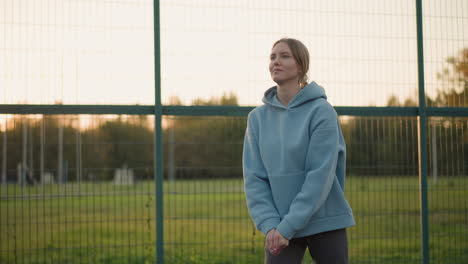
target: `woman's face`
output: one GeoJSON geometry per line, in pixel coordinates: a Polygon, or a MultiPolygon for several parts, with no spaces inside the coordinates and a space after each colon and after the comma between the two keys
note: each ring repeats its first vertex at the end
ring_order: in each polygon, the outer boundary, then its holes
{"type": "Polygon", "coordinates": [[[300,71],[298,66],[296,62],[288,45],[284,42],[280,42],[272,48],[272,51],[270,57],[270,61],[269,68],[271,76],[274,82],[280,85],[285,83],[290,82],[298,83],[300,71]]]}

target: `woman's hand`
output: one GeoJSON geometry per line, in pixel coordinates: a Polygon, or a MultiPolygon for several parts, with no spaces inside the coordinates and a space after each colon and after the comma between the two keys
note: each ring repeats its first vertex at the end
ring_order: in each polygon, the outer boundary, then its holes
{"type": "Polygon", "coordinates": [[[267,234],[266,238],[266,242],[265,246],[267,250],[268,249],[271,254],[275,256],[280,254],[281,251],[289,245],[289,241],[285,238],[275,229],[271,229],[267,234]]]}

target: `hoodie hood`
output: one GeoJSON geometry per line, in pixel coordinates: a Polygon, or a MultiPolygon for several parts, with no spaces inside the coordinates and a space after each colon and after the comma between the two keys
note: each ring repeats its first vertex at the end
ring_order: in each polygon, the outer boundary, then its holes
{"type": "Polygon", "coordinates": [[[277,107],[285,109],[298,107],[303,104],[316,99],[321,98],[327,99],[324,88],[320,87],[316,82],[312,82],[307,85],[301,89],[297,95],[291,100],[288,106],[284,106],[277,98],[277,86],[272,87],[266,91],[262,100],[266,104],[277,107]]]}

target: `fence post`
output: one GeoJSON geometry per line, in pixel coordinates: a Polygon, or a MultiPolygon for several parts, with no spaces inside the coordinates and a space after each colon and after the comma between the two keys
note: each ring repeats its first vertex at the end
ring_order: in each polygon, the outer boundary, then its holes
{"type": "Polygon", "coordinates": [[[424,81],[424,64],[423,41],[423,31],[422,4],[422,0],[416,0],[417,40],[417,50],[418,72],[419,100],[419,122],[418,126],[419,148],[419,173],[420,195],[421,221],[421,231],[422,263],[427,264],[429,263],[429,245],[428,222],[428,205],[427,182],[427,160],[428,162],[427,153],[427,123],[424,81]]]}
{"type": "Polygon", "coordinates": [[[161,94],[160,57],[160,19],[159,0],[153,0],[154,32],[154,59],[155,81],[155,134],[154,132],[155,140],[155,154],[154,163],[156,202],[156,259],[158,264],[164,264],[163,229],[164,228],[163,221],[163,187],[162,189],[163,179],[162,134],[162,117],[161,94]]]}
{"type": "Polygon", "coordinates": [[[45,194],[45,183],[44,179],[45,175],[45,129],[45,115],[42,115],[40,130],[40,175],[41,187],[43,198],[45,194]]]}
{"type": "Polygon", "coordinates": [[[57,174],[57,178],[59,190],[59,194],[61,194],[62,190],[62,184],[64,183],[63,156],[63,120],[61,116],[59,116],[58,123],[58,155],[57,174]]]}
{"type": "Polygon", "coordinates": [[[3,134],[2,154],[2,173],[1,177],[2,181],[2,185],[6,185],[7,181],[7,125],[7,121],[5,121],[5,126],[4,130],[2,134],[3,134]]]}
{"type": "Polygon", "coordinates": [[[431,139],[432,151],[431,149],[432,155],[432,169],[433,183],[436,184],[438,179],[438,163],[437,158],[438,160],[437,153],[437,140],[436,135],[437,137],[436,129],[436,125],[434,122],[431,127],[432,127],[431,139]]]}
{"type": "Polygon", "coordinates": [[[22,161],[19,172],[20,172],[18,179],[18,183],[22,186],[21,191],[22,189],[22,196],[24,197],[26,194],[25,185],[26,187],[26,176],[28,168],[27,169],[27,164],[28,164],[27,160],[28,154],[27,156],[28,147],[27,149],[28,143],[28,136],[29,123],[28,125],[29,120],[24,118],[23,123],[23,134],[22,157],[22,161]]]}

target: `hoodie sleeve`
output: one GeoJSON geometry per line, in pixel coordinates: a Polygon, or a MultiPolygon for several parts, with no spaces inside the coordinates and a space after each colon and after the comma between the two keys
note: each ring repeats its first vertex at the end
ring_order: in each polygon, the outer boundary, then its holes
{"type": "Polygon", "coordinates": [[[327,103],[320,106],[314,118],[319,120],[311,122],[310,133],[310,139],[307,151],[306,163],[305,180],[300,191],[296,196],[289,207],[289,211],[282,220],[277,229],[285,238],[290,239],[309,222],[310,219],[325,202],[330,192],[336,175],[336,171],[338,156],[340,152],[344,151],[344,146],[340,140],[341,134],[336,113],[331,105],[327,103]]]}
{"type": "Polygon", "coordinates": [[[248,122],[244,140],[243,159],[243,166],[244,186],[248,210],[252,218],[257,229],[266,235],[268,231],[276,227],[280,222],[280,216],[274,204],[270,186],[267,173],[264,167],[259,150],[257,134],[258,128],[254,113],[252,111],[248,117],[248,122]]]}

